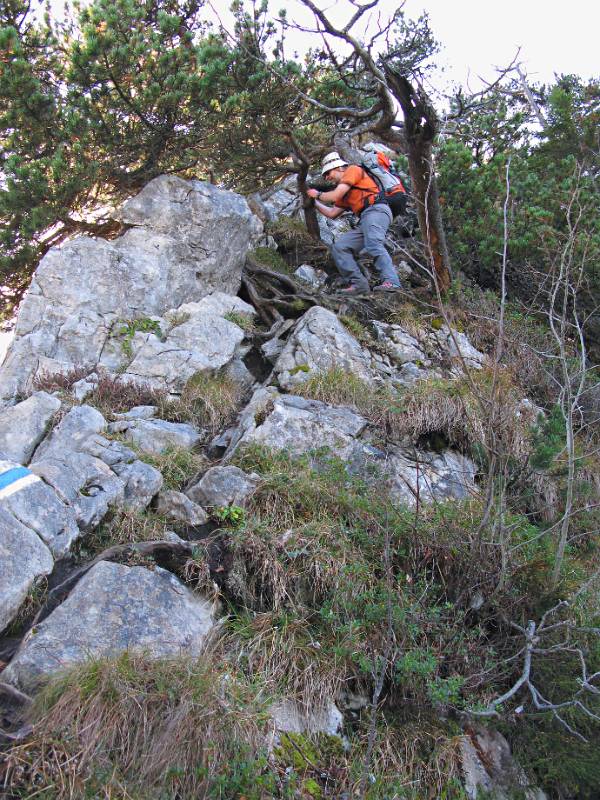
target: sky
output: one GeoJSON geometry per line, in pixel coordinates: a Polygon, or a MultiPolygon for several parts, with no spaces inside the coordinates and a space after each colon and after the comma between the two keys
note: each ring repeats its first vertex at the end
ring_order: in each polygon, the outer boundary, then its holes
{"type": "MultiPolygon", "coordinates": [[[[600,76],[600,59],[597,34],[600,30],[600,3],[596,0],[571,0],[559,2],[555,0],[450,0],[406,0],[404,10],[407,17],[416,17],[426,9],[429,14],[431,27],[436,38],[444,47],[437,61],[445,66],[445,72],[434,79],[439,89],[445,82],[470,83],[473,90],[481,88],[478,76],[493,82],[496,67],[507,66],[520,46],[520,59],[531,83],[552,81],[554,74],[575,73],[587,78],[600,76]]],[[[346,0],[315,0],[321,9],[329,9],[336,24],[345,22],[352,9],[346,0]]],[[[304,10],[298,0],[269,0],[272,11],[285,7],[290,18],[304,10]]],[[[214,7],[226,22],[230,0],[213,0],[214,7]]],[[[384,12],[392,10],[399,4],[394,0],[381,0],[378,7],[384,12]]],[[[10,337],[0,331],[0,363],[10,337]]],[[[60,15],[64,4],[63,0],[51,0],[52,12],[60,15]]],[[[294,46],[301,50],[306,39],[304,34],[294,46]]]]}

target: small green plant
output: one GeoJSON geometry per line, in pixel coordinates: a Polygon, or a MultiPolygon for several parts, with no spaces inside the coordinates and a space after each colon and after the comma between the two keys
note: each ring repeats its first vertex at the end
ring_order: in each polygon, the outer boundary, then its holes
{"type": "Polygon", "coordinates": [[[346,315],[341,315],[339,318],[342,323],[353,336],[361,343],[366,345],[373,344],[373,338],[364,324],[354,317],[346,315]]]}
{"type": "Polygon", "coordinates": [[[224,314],[224,319],[225,319],[235,324],[239,327],[246,333],[252,333],[256,327],[252,315],[245,313],[232,311],[224,314]]]}
{"type": "Polygon", "coordinates": [[[228,506],[220,506],[212,510],[213,517],[227,526],[237,530],[241,529],[244,525],[245,521],[245,512],[243,508],[235,505],[228,506]]]}
{"type": "Polygon", "coordinates": [[[290,375],[295,375],[301,373],[309,373],[310,371],[310,367],[306,364],[298,364],[290,370],[290,375]]]}
{"type": "Polygon", "coordinates": [[[145,333],[151,333],[155,335],[159,338],[162,338],[162,332],[158,321],[146,317],[138,319],[121,322],[116,334],[122,338],[121,346],[125,355],[129,358],[133,356],[132,343],[133,339],[136,333],[140,332],[145,333]]]}

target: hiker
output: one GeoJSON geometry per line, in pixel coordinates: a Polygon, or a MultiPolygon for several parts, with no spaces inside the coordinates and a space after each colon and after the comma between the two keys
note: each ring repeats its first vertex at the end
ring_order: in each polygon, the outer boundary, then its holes
{"type": "Polygon", "coordinates": [[[382,282],[374,291],[394,291],[401,286],[390,256],[385,247],[385,237],[393,216],[389,206],[382,197],[380,188],[361,166],[349,164],[341,158],[337,152],[330,152],[322,161],[322,176],[338,185],[332,191],[323,192],[309,188],[308,195],[314,199],[318,212],[333,220],[350,209],[360,218],[358,226],[338,237],[332,247],[332,256],[340,274],[349,281],[350,286],[340,291],[347,295],[368,292],[370,288],[354,257],[363,249],[373,257],[382,282]],[[323,201],[334,205],[325,205],[323,201]]]}

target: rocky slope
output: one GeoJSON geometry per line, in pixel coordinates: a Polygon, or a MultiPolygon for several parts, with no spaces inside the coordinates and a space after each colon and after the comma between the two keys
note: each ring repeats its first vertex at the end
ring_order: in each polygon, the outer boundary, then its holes
{"type": "MultiPolygon", "coordinates": [[[[222,602],[249,593],[234,580],[253,582],[268,563],[257,554],[253,574],[235,578],[230,560],[213,535],[223,526],[244,536],[239,520],[269,480],[258,468],[244,464],[245,453],[283,453],[287,459],[301,458],[318,474],[320,457],[344,465],[346,481],[360,481],[365,493],[405,511],[478,498],[477,466],[457,438],[432,447],[426,437],[413,437],[403,421],[402,391],[431,382],[452,380],[487,369],[487,359],[462,332],[444,323],[388,316],[361,327],[319,303],[319,288],[304,287],[314,304],[269,338],[256,329],[256,308],[238,295],[247,251],[269,242],[244,198],[208,185],[165,176],[155,180],[120,210],[119,219],[129,227],[122,237],[112,242],[80,237],[48,253],[41,263],[18,317],[15,340],[0,371],[0,629],[4,630],[6,665],[0,681],[29,694],[57,672],[92,659],[135,652],[151,659],[194,657],[215,647],[226,615],[222,602]],[[135,521],[127,539],[114,541],[102,537],[118,513],[135,521]],[[198,567],[197,542],[211,543],[201,569],[203,580],[190,580],[190,563],[198,567]],[[178,483],[172,481],[173,464],[189,458],[193,466],[178,483]],[[141,535],[144,519],[153,519],[152,535],[141,535]]],[[[369,700],[325,693],[322,699],[275,696],[267,714],[274,731],[302,734],[319,730],[336,735],[369,700]]],[[[503,744],[480,729],[460,732],[459,781],[470,798],[497,782],[525,786],[525,776],[510,761],[503,744]]],[[[294,539],[292,522],[280,542],[294,539]]],[[[525,402],[517,413],[534,418],[525,402]]],[[[7,721],[17,725],[18,713],[7,721]]]]}

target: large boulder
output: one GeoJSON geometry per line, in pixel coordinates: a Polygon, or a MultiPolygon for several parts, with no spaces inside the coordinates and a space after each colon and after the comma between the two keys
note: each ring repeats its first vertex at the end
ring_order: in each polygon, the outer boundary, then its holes
{"type": "Polygon", "coordinates": [[[376,377],[371,353],[360,345],[334,313],[320,306],[314,306],[303,316],[282,351],[275,366],[275,370],[280,386],[288,390],[306,381],[317,373],[323,373],[335,368],[350,372],[366,382],[372,383],[376,377]]]}
{"type": "Polygon", "coordinates": [[[319,448],[327,448],[335,455],[350,459],[356,448],[356,439],[367,426],[367,420],[348,408],[338,407],[292,395],[280,395],[273,387],[258,390],[240,416],[238,427],[232,436],[225,458],[230,458],[238,448],[251,444],[258,444],[274,450],[284,450],[297,455],[319,448]]]}
{"type": "Polygon", "coordinates": [[[37,578],[47,575],[52,571],[54,563],[51,552],[34,531],[21,523],[3,508],[0,508],[0,633],[4,630],[18,612],[29,591],[37,578]]]}
{"type": "Polygon", "coordinates": [[[43,371],[63,371],[73,367],[95,369],[113,327],[121,322],[161,315],[188,302],[196,302],[218,290],[235,295],[239,289],[246,252],[263,227],[241,196],[198,181],[186,181],[175,176],[160,176],[145,187],[139,195],[128,201],[117,215],[130,228],[118,239],[110,241],[81,236],[49,251],[40,263],[18,316],[13,343],[0,373],[0,405],[12,403],[17,395],[27,390],[33,379],[43,371]]]}
{"type": "Polygon", "coordinates": [[[29,633],[16,655],[3,674],[3,679],[28,691],[53,672],[94,657],[116,655],[127,650],[142,651],[154,657],[174,656],[182,654],[197,656],[214,624],[212,605],[190,591],[170,573],[160,568],[150,569],[100,561],[82,578],[66,600],[29,633]]]}

